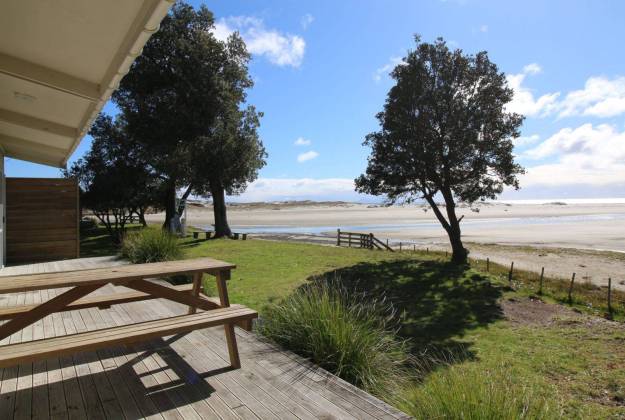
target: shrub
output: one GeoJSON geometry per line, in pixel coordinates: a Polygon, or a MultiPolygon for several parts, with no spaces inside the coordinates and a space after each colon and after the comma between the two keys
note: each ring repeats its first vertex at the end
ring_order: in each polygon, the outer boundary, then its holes
{"type": "Polygon", "coordinates": [[[351,294],[336,283],[322,282],[301,288],[278,304],[270,306],[258,327],[260,332],[276,343],[297,353],[345,380],[369,392],[384,398],[390,398],[411,381],[408,367],[410,359],[406,342],[398,339],[393,328],[394,311],[384,299],[372,300],[361,294],[351,294]]]}
{"type": "Polygon", "coordinates": [[[433,372],[429,369],[423,369],[430,372],[425,380],[407,391],[400,406],[404,411],[418,419],[457,419],[470,420],[544,419],[559,418],[547,404],[545,396],[541,395],[537,387],[520,382],[517,376],[502,364],[498,364],[492,369],[486,369],[477,365],[448,365],[433,372]]]}
{"type": "Polygon", "coordinates": [[[160,229],[148,229],[138,231],[129,233],[123,239],[121,250],[121,256],[127,259],[133,263],[144,263],[165,261],[177,259],[181,257],[182,253],[178,239],[167,232],[160,229]]]}

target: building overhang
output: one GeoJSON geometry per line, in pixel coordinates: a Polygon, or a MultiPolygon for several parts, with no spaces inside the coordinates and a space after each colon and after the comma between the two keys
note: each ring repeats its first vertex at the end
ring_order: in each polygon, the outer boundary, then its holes
{"type": "Polygon", "coordinates": [[[175,0],[4,0],[0,14],[0,150],[5,156],[63,168],[92,123],[152,34],[157,31],[161,21],[175,0]]]}

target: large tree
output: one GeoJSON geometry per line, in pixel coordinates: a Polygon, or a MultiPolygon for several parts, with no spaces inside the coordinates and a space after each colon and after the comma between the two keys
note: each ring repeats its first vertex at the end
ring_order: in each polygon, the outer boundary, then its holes
{"type": "MultiPolygon", "coordinates": [[[[185,3],[177,2],[169,14],[161,23],[160,30],[152,36],[113,96],[127,125],[134,144],[140,149],[158,177],[164,182],[165,227],[169,228],[177,212],[176,199],[178,190],[185,188],[184,198],[195,188],[193,170],[195,161],[204,159],[195,150],[198,138],[210,134],[221,109],[238,95],[244,97],[244,90],[252,85],[245,66],[249,57],[242,39],[234,34],[225,42],[218,41],[213,34],[214,20],[212,13],[204,6],[196,10],[185,3]]],[[[203,164],[213,164],[204,160],[203,164]]]]}
{"type": "Polygon", "coordinates": [[[514,162],[512,139],[518,137],[523,116],[505,111],[505,105],[513,99],[513,91],[507,86],[505,75],[490,61],[486,52],[469,55],[458,49],[452,51],[440,37],[435,43],[424,43],[416,36],[416,46],[390,74],[396,83],[389,91],[383,111],[377,115],[381,129],[368,135],[364,143],[372,149],[365,174],[356,179],[356,191],[377,195],[385,195],[391,203],[425,199],[448,235],[453,251],[452,261],[463,264],[467,259],[467,251],[462,244],[460,222],[455,210],[458,201],[473,203],[480,200],[494,199],[506,185],[519,188],[517,175],[523,172],[523,168],[514,162]],[[443,198],[443,207],[436,201],[443,198]]]}
{"type": "Polygon", "coordinates": [[[193,184],[197,187],[193,190],[200,195],[212,197],[216,237],[230,236],[231,232],[227,219],[225,195],[236,195],[244,191],[248,183],[254,181],[257,177],[259,169],[265,165],[266,152],[257,132],[262,115],[252,105],[241,111],[235,101],[229,108],[222,111],[209,135],[200,137],[196,143],[195,153],[202,158],[195,160],[193,184]]]}

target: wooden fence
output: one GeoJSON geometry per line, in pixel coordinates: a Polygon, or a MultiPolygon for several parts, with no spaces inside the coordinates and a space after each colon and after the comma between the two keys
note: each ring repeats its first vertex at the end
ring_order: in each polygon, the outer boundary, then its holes
{"type": "Polygon", "coordinates": [[[337,229],[337,246],[344,246],[371,249],[387,250],[393,252],[393,249],[370,233],[347,232],[337,229]]]}
{"type": "Polygon", "coordinates": [[[44,261],[49,261],[79,257],[80,242],[79,225],[80,214],[79,207],[79,190],[76,180],[70,179],[28,178],[6,178],[6,231],[7,263],[11,264],[44,261]]]}

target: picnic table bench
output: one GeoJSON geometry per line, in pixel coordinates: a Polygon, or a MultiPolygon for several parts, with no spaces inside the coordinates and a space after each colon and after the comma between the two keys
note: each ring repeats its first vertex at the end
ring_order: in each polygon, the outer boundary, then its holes
{"type": "Polygon", "coordinates": [[[107,308],[113,305],[137,301],[162,298],[189,306],[188,314],[98,330],[0,346],[0,368],[71,354],[82,351],[90,351],[113,345],[124,345],[169,335],[184,333],[197,329],[223,325],[232,368],[240,368],[240,361],[234,329],[235,324],[250,328],[252,319],[257,318],[257,312],[240,305],[230,305],[226,282],[236,265],[208,258],[200,258],[188,260],[131,265],[74,271],[0,277],[0,294],[59,288],[70,288],[42,304],[5,307],[0,310],[0,319],[9,320],[0,326],[0,341],[51,314],[58,312],[94,307],[107,308]],[[167,286],[148,280],[154,278],[192,274],[193,284],[178,286],[167,286]],[[213,275],[216,280],[219,298],[211,298],[202,294],[202,277],[204,273],[213,275]],[[106,295],[86,296],[108,284],[127,287],[132,291],[106,295]]]}

